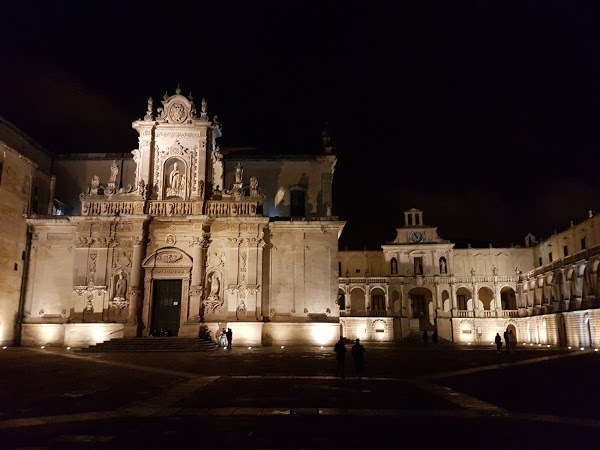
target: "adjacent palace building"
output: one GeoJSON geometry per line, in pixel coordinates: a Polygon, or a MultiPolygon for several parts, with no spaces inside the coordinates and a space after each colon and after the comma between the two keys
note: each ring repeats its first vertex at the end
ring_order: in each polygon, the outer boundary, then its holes
{"type": "Polygon", "coordinates": [[[204,99],[198,111],[192,98],[177,89],[173,95],[165,94],[158,109],[150,98],[145,116],[131,125],[139,135],[139,147],[126,154],[81,154],[52,157],[30,138],[7,122],[0,119],[0,255],[0,341],[3,345],[83,347],[111,339],[149,335],[162,328],[174,336],[196,337],[228,327],[235,329],[236,342],[252,345],[332,345],[340,336],[390,343],[425,330],[437,330],[440,337],[460,344],[491,345],[496,334],[512,328],[520,344],[589,347],[600,347],[600,283],[597,276],[600,259],[600,221],[596,215],[539,243],[530,234],[522,248],[459,248],[439,236],[435,227],[425,225],[422,210],[408,210],[393,242],[383,243],[379,251],[338,251],[338,240],[346,223],[332,215],[332,183],[336,159],[325,133],[322,155],[259,155],[251,149],[219,149],[221,126],[216,117],[209,119],[204,99]]]}

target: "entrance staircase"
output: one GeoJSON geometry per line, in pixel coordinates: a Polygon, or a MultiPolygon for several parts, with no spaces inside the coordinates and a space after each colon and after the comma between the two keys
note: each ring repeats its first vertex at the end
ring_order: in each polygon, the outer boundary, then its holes
{"type": "Polygon", "coordinates": [[[206,352],[218,350],[220,348],[217,343],[207,339],[197,338],[169,337],[138,337],[134,338],[117,338],[106,341],[77,350],[77,352],[91,353],[112,352],[206,352]]]}

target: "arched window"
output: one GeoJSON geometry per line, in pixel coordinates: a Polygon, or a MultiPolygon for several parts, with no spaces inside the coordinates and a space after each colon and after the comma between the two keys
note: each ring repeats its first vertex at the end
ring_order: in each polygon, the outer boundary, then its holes
{"type": "Polygon", "coordinates": [[[306,204],[306,194],[304,190],[300,189],[295,189],[291,191],[291,198],[290,213],[292,217],[301,217],[305,216],[306,204]]]}

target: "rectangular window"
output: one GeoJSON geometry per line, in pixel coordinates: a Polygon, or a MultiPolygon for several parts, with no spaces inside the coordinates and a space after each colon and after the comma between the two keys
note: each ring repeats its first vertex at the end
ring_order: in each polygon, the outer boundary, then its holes
{"type": "Polygon", "coordinates": [[[583,238],[581,238],[581,249],[584,250],[586,249],[586,241],[585,237],[583,238]]]}
{"type": "Polygon", "coordinates": [[[421,257],[415,257],[414,260],[414,271],[415,275],[422,275],[423,273],[423,258],[421,257]]]}
{"type": "Polygon", "coordinates": [[[539,266],[540,266],[544,265],[542,263],[542,257],[539,257],[539,266]]]}
{"type": "Polygon", "coordinates": [[[552,262],[553,260],[552,252],[549,252],[549,262],[552,262]]]}
{"type": "Polygon", "coordinates": [[[356,273],[360,273],[360,269],[356,269],[356,273]]]}
{"type": "Polygon", "coordinates": [[[466,296],[464,295],[457,295],[457,305],[459,310],[467,310],[467,303],[466,296]]]}
{"type": "Polygon", "coordinates": [[[568,256],[568,246],[566,245],[564,246],[563,247],[563,252],[565,257],[568,256]]]}

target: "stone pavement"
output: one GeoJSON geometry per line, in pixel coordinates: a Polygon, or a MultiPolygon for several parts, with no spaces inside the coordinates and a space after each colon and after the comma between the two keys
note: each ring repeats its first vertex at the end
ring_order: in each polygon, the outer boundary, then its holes
{"type": "Polygon", "coordinates": [[[357,379],[348,354],[345,379],[334,377],[335,358],[331,348],[306,347],[270,348],[237,348],[209,353],[145,353],[81,354],[63,349],[8,348],[0,351],[0,448],[150,448],[193,444],[236,448],[351,448],[386,444],[391,439],[402,445],[413,443],[427,447],[438,444],[453,448],[474,445],[490,448],[555,446],[559,443],[594,449],[600,436],[600,384],[592,382],[600,367],[599,352],[549,348],[520,348],[512,353],[453,345],[367,344],[365,377],[357,379]]]}

